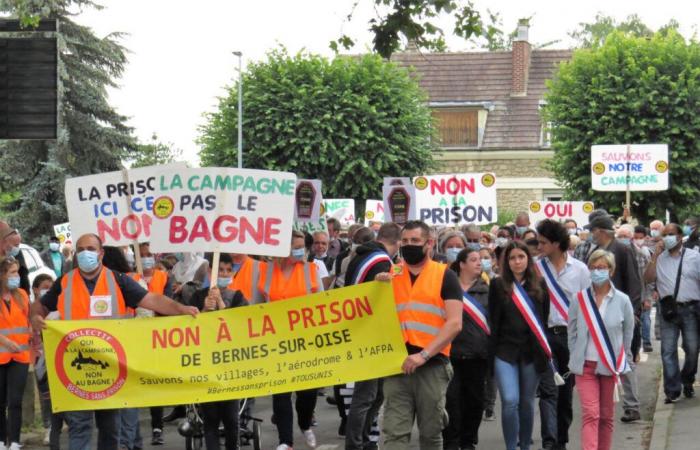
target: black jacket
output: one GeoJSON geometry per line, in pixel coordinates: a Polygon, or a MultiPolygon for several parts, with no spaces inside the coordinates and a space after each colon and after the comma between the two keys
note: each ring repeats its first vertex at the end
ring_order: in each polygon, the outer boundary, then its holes
{"type": "MultiPolygon", "coordinates": [[[[345,286],[349,286],[353,284],[353,280],[355,277],[355,273],[360,265],[373,253],[380,252],[387,254],[389,256],[386,249],[383,244],[373,241],[358,246],[355,251],[355,255],[348,265],[345,275],[345,286]]],[[[373,281],[377,274],[390,271],[392,265],[390,261],[380,261],[369,270],[363,281],[373,281]]]]}
{"type": "Polygon", "coordinates": [[[642,281],[640,278],[636,257],[632,248],[621,243],[614,238],[605,249],[613,254],[615,258],[615,271],[612,277],[612,281],[616,289],[618,289],[629,296],[636,315],[639,317],[641,313],[641,305],[642,281]]]}
{"type": "MultiPolygon", "coordinates": [[[[502,277],[497,277],[490,282],[488,299],[489,321],[491,332],[489,341],[490,357],[496,357],[510,363],[515,363],[519,361],[534,362],[537,372],[544,372],[547,368],[548,362],[546,356],[539,343],[511,298],[510,294],[505,291],[502,277]]],[[[546,284],[543,279],[539,279],[541,296],[532,299],[531,291],[527,286],[523,286],[535,304],[535,312],[544,328],[549,314],[549,300],[546,284]]]]}
{"type": "MultiPolygon", "coordinates": [[[[467,313],[463,311],[463,317],[462,330],[454,339],[452,343],[450,356],[454,359],[488,359],[488,337],[484,331],[479,327],[467,313]]],[[[489,287],[480,277],[476,282],[467,292],[488,310],[488,299],[489,287]]]]}

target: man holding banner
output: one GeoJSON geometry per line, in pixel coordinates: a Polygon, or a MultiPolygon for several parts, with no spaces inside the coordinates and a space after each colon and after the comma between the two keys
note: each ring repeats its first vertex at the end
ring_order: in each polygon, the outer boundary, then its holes
{"type": "Polygon", "coordinates": [[[414,420],[418,422],[420,445],[421,450],[443,450],[442,431],[447,423],[445,408],[446,390],[453,373],[449,360],[451,342],[462,328],[462,291],[457,275],[445,266],[430,259],[435,243],[430,229],[423,221],[408,221],[401,232],[401,253],[403,263],[395,267],[393,279],[387,274],[380,274],[374,279],[381,280],[392,279],[397,310],[405,343],[409,354],[402,365],[403,374],[386,378],[384,382],[385,399],[383,431],[385,438],[383,447],[387,450],[402,450],[408,448],[414,420]]]}
{"type": "MultiPolygon", "coordinates": [[[[49,291],[42,297],[40,302],[34,302],[31,307],[31,322],[35,331],[47,328],[44,318],[50,311],[58,311],[62,320],[115,319],[126,316],[128,307],[141,307],[152,310],[161,315],[197,315],[197,308],[179,304],[165,296],[148,292],[127,275],[109,270],[102,265],[103,250],[101,240],[95,234],[85,234],[79,238],[76,244],[76,256],[78,263],[78,268],[71,271],[55,282],[49,291]]],[[[91,448],[91,438],[93,423],[93,411],[77,411],[66,413],[66,419],[69,425],[69,445],[71,449],[86,450],[91,448]]],[[[98,430],[97,450],[109,450],[116,449],[118,444],[118,410],[94,411],[95,420],[98,430]]]]}
{"type": "MultiPolygon", "coordinates": [[[[568,255],[569,233],[562,223],[546,218],[537,224],[538,244],[541,258],[536,264],[537,269],[546,282],[550,304],[546,333],[556,367],[562,376],[568,372],[569,355],[567,329],[570,303],[575,301],[577,293],[590,287],[591,283],[589,270],[585,264],[568,255]]],[[[574,384],[573,376],[567,377],[565,386],[556,387],[550,369],[540,379],[540,408],[543,449],[564,449],[568,441],[568,431],[573,419],[572,396],[574,384]]]]}

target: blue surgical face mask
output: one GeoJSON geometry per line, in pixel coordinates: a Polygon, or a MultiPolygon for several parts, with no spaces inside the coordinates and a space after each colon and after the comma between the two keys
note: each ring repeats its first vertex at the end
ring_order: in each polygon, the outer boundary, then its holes
{"type": "Polygon", "coordinates": [[[624,245],[629,247],[630,245],[631,247],[631,239],[629,238],[618,238],[617,240],[624,245]]]}
{"type": "Polygon", "coordinates": [[[151,269],[155,267],[155,258],[153,257],[143,257],[142,260],[142,264],[144,269],[151,269]]]}
{"type": "Polygon", "coordinates": [[[9,252],[12,257],[17,257],[17,256],[20,252],[20,248],[19,246],[15,246],[11,248],[9,252]]]}
{"type": "Polygon", "coordinates": [[[497,237],[494,242],[497,247],[505,247],[508,243],[508,238],[502,237],[497,237]]]}
{"type": "Polygon", "coordinates": [[[577,234],[577,230],[574,228],[571,228],[567,229],[567,232],[570,236],[575,235],[577,234]]]}
{"type": "Polygon", "coordinates": [[[683,235],[686,236],[690,236],[693,230],[691,226],[686,224],[682,227],[683,235]]]}
{"type": "Polygon", "coordinates": [[[20,286],[20,278],[19,276],[15,276],[13,277],[9,277],[7,281],[8,287],[11,290],[18,289],[20,286]]]}
{"type": "Polygon", "coordinates": [[[87,250],[83,250],[77,254],[78,265],[80,269],[84,272],[93,272],[99,265],[99,256],[98,252],[87,250]]]}
{"type": "Polygon", "coordinates": [[[291,252],[291,257],[296,260],[301,261],[305,260],[304,259],[305,254],[305,250],[304,248],[301,248],[297,249],[292,249],[291,252]]]}
{"type": "Polygon", "coordinates": [[[217,280],[217,285],[220,289],[224,289],[231,284],[232,278],[233,277],[218,277],[217,280]]]}
{"type": "Polygon", "coordinates": [[[521,236],[529,230],[530,229],[526,226],[517,226],[516,229],[519,236],[521,236]]]}
{"type": "Polygon", "coordinates": [[[450,247],[452,248],[447,248],[445,254],[447,259],[450,263],[454,262],[457,258],[458,254],[460,253],[462,249],[457,247],[450,247]]]}
{"type": "Polygon", "coordinates": [[[601,285],[609,280],[609,270],[605,269],[595,269],[591,271],[591,280],[593,284],[597,285],[601,285]]]}
{"type": "Polygon", "coordinates": [[[468,243],[467,244],[467,248],[478,251],[481,247],[481,245],[477,242],[470,242],[468,243]]]}
{"type": "Polygon", "coordinates": [[[492,263],[490,259],[482,259],[481,261],[482,271],[487,273],[491,272],[492,267],[492,263]]]}
{"type": "Polygon", "coordinates": [[[233,272],[236,273],[239,271],[242,265],[241,263],[233,263],[232,266],[233,272]]]}
{"type": "Polygon", "coordinates": [[[677,237],[674,235],[668,235],[663,237],[663,240],[664,246],[666,250],[670,250],[675,247],[678,243],[677,237]]]}
{"type": "Polygon", "coordinates": [[[177,261],[183,261],[184,259],[184,254],[181,252],[177,252],[173,255],[176,257],[177,261]]]}
{"type": "Polygon", "coordinates": [[[51,242],[50,244],[49,242],[49,249],[53,252],[58,252],[60,248],[60,244],[55,242],[51,242]]]}
{"type": "Polygon", "coordinates": [[[660,237],[661,233],[660,230],[654,229],[653,228],[650,232],[650,236],[653,238],[656,238],[660,237]]]}

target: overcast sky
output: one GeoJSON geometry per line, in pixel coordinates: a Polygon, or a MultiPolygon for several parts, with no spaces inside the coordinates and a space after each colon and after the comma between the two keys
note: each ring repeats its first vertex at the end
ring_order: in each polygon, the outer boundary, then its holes
{"type": "MultiPolygon", "coordinates": [[[[215,109],[217,96],[223,95],[223,87],[235,79],[238,60],[231,52],[238,50],[243,52],[244,62],[263,59],[267,51],[282,44],[293,53],[302,49],[330,56],[328,42],[344,33],[352,35],[358,42],[353,53],[365,51],[371,41],[366,22],[373,16],[373,0],[359,0],[354,19],[350,24],[345,19],[356,0],[199,0],[195,2],[174,0],[101,0],[105,7],[102,11],[87,10],[74,19],[78,22],[92,27],[100,37],[117,30],[128,34],[122,42],[130,51],[129,62],[119,89],[110,91],[111,102],[121,113],[130,117],[129,124],[135,128],[139,138],[146,140],[155,132],[163,142],[170,142],[184,151],[183,155],[187,161],[198,162],[197,129],[204,121],[201,114],[215,109]]],[[[691,36],[700,20],[700,3],[679,0],[653,1],[616,0],[556,1],[532,0],[474,0],[475,6],[485,14],[487,8],[501,13],[505,29],[509,31],[515,27],[518,18],[532,16],[530,42],[541,43],[559,39],[564,41],[551,48],[566,48],[570,43],[566,35],[580,23],[592,21],[598,11],[619,19],[636,12],[651,28],[657,28],[673,18],[679,21],[684,35],[691,36]]],[[[450,39],[450,50],[462,50],[470,48],[462,40],[450,39]]]]}

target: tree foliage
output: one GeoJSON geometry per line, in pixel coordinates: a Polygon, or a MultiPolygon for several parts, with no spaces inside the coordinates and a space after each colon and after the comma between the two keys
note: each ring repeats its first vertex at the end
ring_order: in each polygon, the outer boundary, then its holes
{"type": "Polygon", "coordinates": [[[135,140],[129,127],[125,125],[126,118],[115,111],[108,102],[106,88],[116,86],[115,80],[121,76],[127,61],[125,49],[119,44],[120,34],[114,33],[102,38],[97,37],[91,29],[75,22],[72,17],[85,7],[102,8],[89,0],[0,0],[0,11],[23,17],[25,23],[31,25],[38,18],[55,19],[59,20],[58,47],[59,104],[58,113],[58,136],[56,140],[34,141],[0,141],[0,190],[20,193],[19,198],[10,203],[9,218],[31,243],[52,232],[52,225],[67,221],[64,193],[64,182],[67,177],[91,174],[119,169],[121,160],[126,159],[135,148],[135,140]]]}
{"type": "Polygon", "coordinates": [[[167,164],[176,161],[182,154],[182,150],[175,148],[173,143],[164,143],[159,140],[158,136],[154,133],[151,137],[150,142],[138,144],[132,158],[128,161],[131,168],[135,168],[167,164]]]}
{"type": "MultiPolygon", "coordinates": [[[[331,61],[321,57],[301,54],[290,56],[284,51],[278,50],[269,54],[267,61],[250,65],[243,77],[243,121],[244,167],[291,171],[301,178],[320,178],[323,182],[324,196],[350,198],[363,202],[366,198],[381,198],[382,176],[413,176],[432,168],[432,118],[425,95],[406,69],[371,55],[356,58],[338,57],[331,61]]],[[[220,99],[218,111],[206,115],[207,123],[200,128],[201,158],[203,165],[237,166],[237,85],[229,89],[229,95],[220,99]]]]}
{"type": "Polygon", "coordinates": [[[575,51],[572,60],[561,65],[554,79],[550,82],[545,111],[547,119],[553,123],[552,144],[555,151],[552,168],[558,181],[564,186],[568,197],[590,199],[618,214],[625,196],[624,192],[595,192],[591,190],[590,163],[591,146],[597,144],[668,143],[670,155],[670,187],[669,191],[633,193],[633,201],[639,205],[633,208],[633,213],[640,218],[663,217],[665,209],[678,212],[700,202],[700,189],[695,181],[700,177],[700,119],[696,113],[700,108],[700,45],[694,41],[688,42],[674,30],[669,29],[649,37],[636,37],[617,32],[608,35],[599,45],[575,51]]]}
{"type": "MultiPolygon", "coordinates": [[[[589,23],[581,22],[577,29],[569,33],[569,36],[577,42],[577,47],[589,48],[602,46],[609,35],[616,31],[629,36],[650,38],[654,35],[654,31],[644,23],[638,15],[632,14],[622,21],[618,21],[613,17],[598,13],[595,18],[594,22],[589,23]]],[[[679,26],[678,21],[673,20],[659,29],[659,33],[665,34],[670,30],[678,30],[679,26]]]]}

